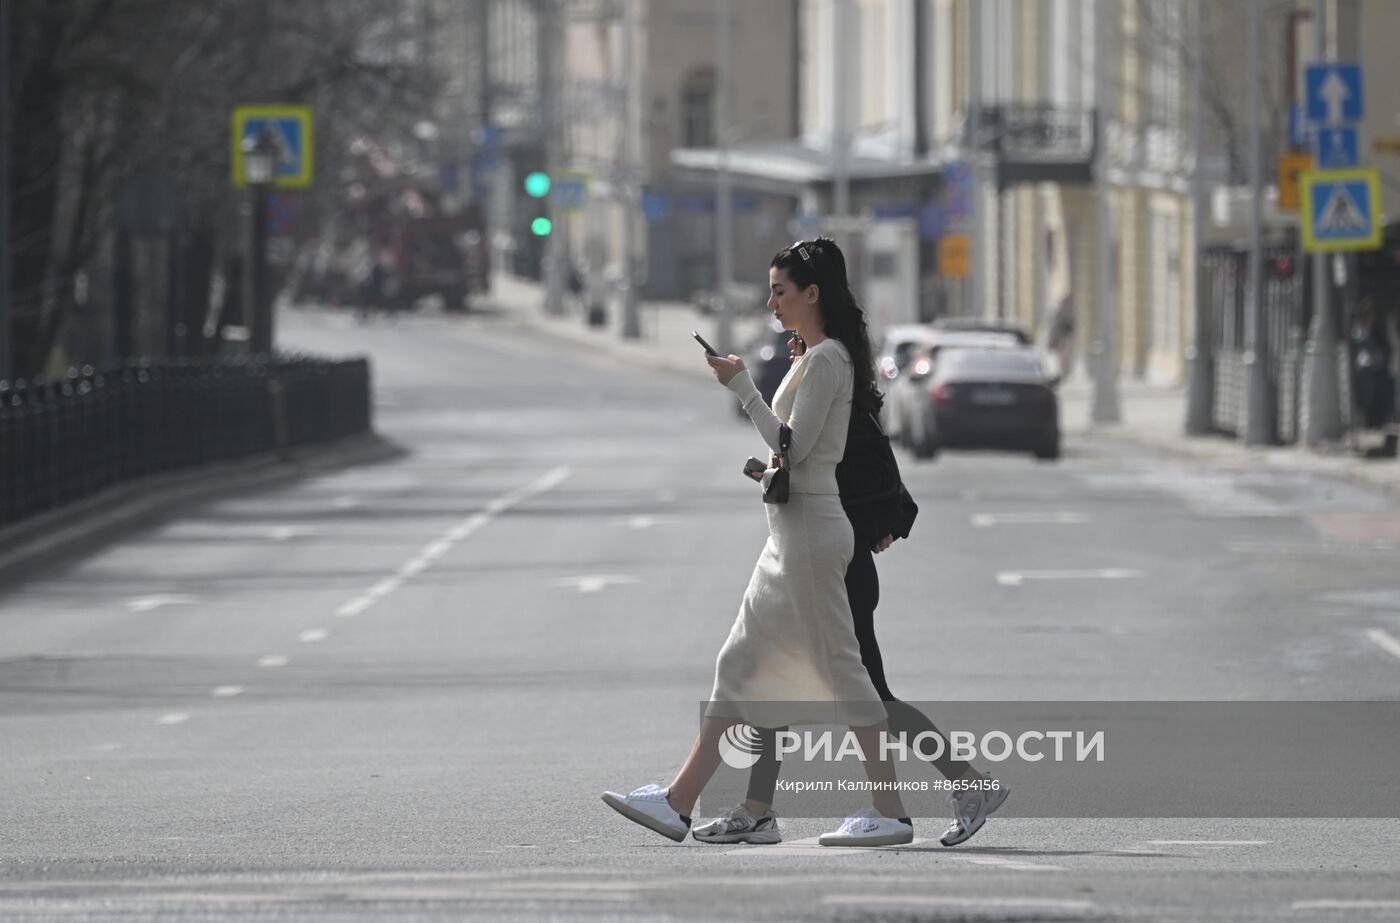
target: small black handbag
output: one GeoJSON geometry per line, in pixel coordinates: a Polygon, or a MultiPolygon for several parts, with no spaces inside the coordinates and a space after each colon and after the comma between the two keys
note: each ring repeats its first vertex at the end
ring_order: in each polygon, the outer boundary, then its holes
{"type": "Polygon", "coordinates": [[[781,424],[779,432],[779,440],[778,467],[773,473],[763,494],[763,502],[779,504],[788,502],[790,487],[790,465],[788,459],[788,453],[790,448],[791,432],[789,427],[781,424]]]}

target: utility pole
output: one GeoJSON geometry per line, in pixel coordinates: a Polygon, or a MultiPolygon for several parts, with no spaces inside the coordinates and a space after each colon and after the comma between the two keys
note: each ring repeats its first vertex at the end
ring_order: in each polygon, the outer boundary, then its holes
{"type": "Polygon", "coordinates": [[[1187,415],[1184,432],[1189,435],[1204,435],[1212,431],[1214,391],[1214,346],[1210,318],[1210,283],[1203,264],[1206,204],[1206,184],[1202,163],[1204,150],[1203,29],[1204,0],[1193,0],[1191,12],[1192,82],[1192,136],[1193,150],[1192,209],[1194,262],[1193,341],[1187,352],[1189,366],[1187,415]]]}
{"type": "MultiPolygon", "coordinates": [[[[1312,258],[1313,308],[1306,351],[1308,412],[1302,442],[1304,446],[1315,447],[1324,442],[1340,440],[1342,432],[1337,356],[1338,333],[1330,299],[1330,288],[1325,254],[1317,253],[1312,258]]],[[[1312,16],[1314,27],[1314,59],[1318,62],[1330,60],[1328,40],[1329,31],[1324,0],[1312,0],[1312,16]]]]}
{"type": "Polygon", "coordinates": [[[985,198],[983,194],[982,141],[982,119],[984,106],[982,17],[984,3],[974,2],[969,7],[970,56],[968,66],[969,108],[969,149],[971,161],[972,183],[971,283],[968,287],[968,304],[964,305],[963,314],[980,318],[986,315],[986,279],[987,263],[985,198]]]}
{"type": "Polygon", "coordinates": [[[11,378],[13,373],[13,347],[12,324],[13,313],[11,259],[11,212],[12,204],[10,174],[11,107],[10,100],[13,83],[10,78],[10,0],[0,0],[0,382],[11,378]]]}
{"type": "MultiPolygon", "coordinates": [[[[542,140],[547,173],[553,187],[558,185],[563,164],[561,102],[559,95],[562,89],[560,57],[562,43],[560,39],[560,12],[557,0],[537,0],[537,72],[542,140]]],[[[569,255],[563,240],[562,214],[557,205],[556,194],[552,191],[546,198],[546,207],[551,229],[545,240],[545,313],[556,317],[563,313],[564,262],[569,255]]]]}
{"type": "Polygon", "coordinates": [[[1113,284],[1111,211],[1106,139],[1107,103],[1109,86],[1107,67],[1109,53],[1106,24],[1110,15],[1116,11],[1117,4],[1100,0],[1096,5],[1095,92],[1095,126],[1096,296],[1095,327],[1092,345],[1094,383],[1091,410],[1091,422],[1097,424],[1115,424],[1121,421],[1118,388],[1119,362],[1118,354],[1117,305],[1113,284]]]}
{"type": "Polygon", "coordinates": [[[639,97],[640,91],[639,81],[635,77],[635,37],[637,33],[637,0],[623,0],[623,26],[622,31],[623,53],[622,75],[625,98],[621,151],[622,161],[621,187],[624,207],[623,224],[623,319],[622,337],[636,340],[641,335],[636,273],[637,216],[640,206],[638,183],[637,133],[641,130],[639,97]]]}
{"type": "Polygon", "coordinates": [[[729,168],[730,127],[729,122],[730,52],[730,0],[716,0],[715,56],[716,60],[715,140],[718,146],[719,162],[716,178],[715,226],[716,267],[714,287],[718,311],[717,350],[727,357],[732,351],[732,309],[729,296],[729,285],[733,274],[732,255],[733,222],[732,179],[729,168]]]}
{"type": "Polygon", "coordinates": [[[1248,0],[1248,49],[1250,96],[1249,180],[1251,189],[1249,276],[1248,290],[1251,294],[1246,322],[1247,339],[1246,362],[1246,416],[1243,442],[1250,447],[1272,443],[1271,401],[1267,373],[1267,351],[1264,312],[1262,233],[1262,129],[1260,81],[1261,77],[1261,30],[1260,0],[1248,0]]]}
{"type": "Polygon", "coordinates": [[[851,84],[849,69],[850,54],[844,46],[853,34],[850,12],[850,0],[834,0],[833,59],[835,70],[834,79],[832,161],[833,187],[832,215],[834,228],[844,229],[844,220],[850,215],[850,150],[852,137],[851,84]]]}

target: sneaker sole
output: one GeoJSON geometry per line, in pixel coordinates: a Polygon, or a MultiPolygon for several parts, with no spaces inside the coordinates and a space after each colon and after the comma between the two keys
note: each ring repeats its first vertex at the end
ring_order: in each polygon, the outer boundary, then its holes
{"type": "Polygon", "coordinates": [[[913,842],[913,833],[910,831],[902,833],[894,833],[873,837],[837,837],[825,835],[819,838],[819,845],[827,847],[870,847],[900,845],[906,845],[913,842]]]}
{"type": "Polygon", "coordinates": [[[760,831],[735,834],[729,834],[704,838],[697,836],[692,836],[696,841],[704,844],[721,845],[743,844],[760,845],[773,845],[783,842],[779,831],[764,832],[760,831]]]}
{"type": "Polygon", "coordinates": [[[690,829],[683,830],[678,833],[655,818],[633,808],[622,799],[610,792],[606,792],[602,797],[603,802],[623,816],[632,821],[664,836],[678,843],[683,841],[690,829]]]}
{"type": "Polygon", "coordinates": [[[978,823],[962,837],[954,839],[940,838],[940,844],[946,847],[956,846],[966,842],[984,827],[987,818],[1004,804],[1009,796],[1009,787],[1004,786],[1000,791],[1000,797],[994,804],[990,805],[982,815],[978,823]]]}

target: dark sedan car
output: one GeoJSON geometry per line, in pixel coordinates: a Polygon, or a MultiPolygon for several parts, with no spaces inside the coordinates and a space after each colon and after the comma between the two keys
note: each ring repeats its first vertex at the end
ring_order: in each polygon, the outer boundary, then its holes
{"type": "MultiPolygon", "coordinates": [[[[771,405],[777,389],[792,364],[789,342],[795,334],[782,328],[775,319],[770,325],[745,351],[745,363],[757,388],[765,401],[771,405]]],[[[743,406],[736,405],[740,416],[746,416],[743,406]]]]}
{"type": "Polygon", "coordinates": [[[952,348],[941,351],[921,390],[921,411],[911,415],[911,442],[916,458],[933,458],[942,447],[1001,448],[1030,451],[1038,458],[1052,459],[1060,456],[1060,434],[1054,381],[1047,376],[1036,352],[1029,350],[992,350],[952,348]]]}

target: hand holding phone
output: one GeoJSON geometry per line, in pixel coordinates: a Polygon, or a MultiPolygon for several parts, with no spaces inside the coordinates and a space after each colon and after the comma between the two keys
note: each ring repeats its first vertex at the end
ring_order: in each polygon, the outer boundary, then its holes
{"type": "Polygon", "coordinates": [[[718,357],[720,354],[700,335],[698,331],[692,331],[692,335],[697,342],[702,346],[708,355],[718,357]]]}

